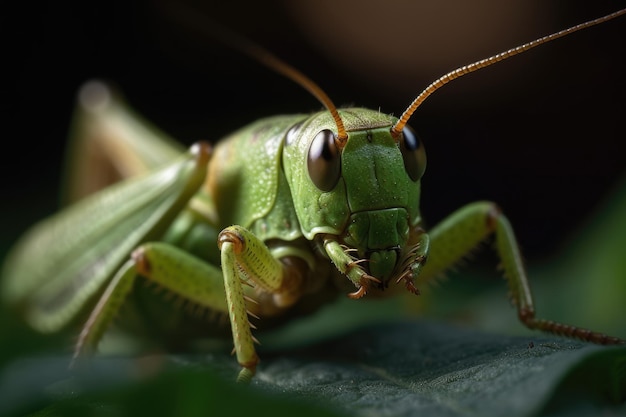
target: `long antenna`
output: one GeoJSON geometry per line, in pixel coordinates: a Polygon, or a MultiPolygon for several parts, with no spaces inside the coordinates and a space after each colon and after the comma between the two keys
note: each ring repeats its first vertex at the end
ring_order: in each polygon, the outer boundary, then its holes
{"type": "Polygon", "coordinates": [[[337,135],[335,141],[340,150],[344,148],[348,138],[347,133],[342,120],[335,105],[325,92],[314,82],[301,72],[264,48],[225,27],[203,17],[202,18],[185,7],[178,5],[174,7],[166,6],[168,15],[174,14],[195,30],[204,33],[213,38],[217,38],[223,43],[240,51],[264,65],[298,84],[319,100],[330,113],[334,120],[337,128],[337,135]]]}
{"type": "Polygon", "coordinates": [[[453,80],[467,74],[478,70],[524,52],[535,47],[572,33],[607,21],[613,19],[626,13],[626,8],[596,19],[588,21],[532,41],[484,59],[480,60],[447,73],[433,82],[419,94],[404,112],[396,123],[391,129],[391,133],[394,138],[398,137],[414,112],[429,96],[444,85],[453,80]]]}

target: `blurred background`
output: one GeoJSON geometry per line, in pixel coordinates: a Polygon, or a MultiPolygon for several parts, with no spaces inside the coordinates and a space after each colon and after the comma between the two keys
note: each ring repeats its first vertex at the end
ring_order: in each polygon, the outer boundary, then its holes
{"type": "MultiPolygon", "coordinates": [[[[59,0],[35,6],[13,5],[2,16],[4,69],[8,69],[3,88],[5,141],[3,172],[1,258],[27,226],[57,210],[64,148],[77,90],[87,79],[100,78],[116,84],[133,108],[180,141],[215,140],[257,118],[275,114],[317,111],[321,106],[302,89],[232,49],[202,35],[174,16],[171,8],[190,7],[196,13],[251,38],[306,73],[321,86],[339,106],[364,106],[399,115],[425,86],[448,71],[525,42],[625,7],[625,1],[471,1],[351,1],[310,0],[295,2],[272,0],[261,2],[186,1],[76,2],[59,0]]],[[[487,198],[499,203],[512,222],[531,270],[566,252],[573,242],[581,242],[580,232],[604,211],[606,199],[622,186],[626,159],[625,101],[626,97],[626,19],[621,19],[580,32],[449,84],[428,99],[410,121],[425,142],[429,165],[423,181],[422,210],[428,224],[433,224],[466,203],[487,198]]],[[[494,271],[495,258],[487,253],[476,261],[494,271]]],[[[609,281],[625,287],[626,274],[615,272],[609,281]]],[[[503,284],[495,279],[499,296],[507,307],[503,284]]],[[[584,291],[573,307],[580,312],[588,292],[584,291]]],[[[563,284],[558,283],[550,294],[560,295],[563,284]]],[[[601,277],[593,276],[586,282],[599,284],[601,277]]],[[[468,297],[462,288],[454,300],[468,297]]],[[[625,292],[611,291],[623,299],[625,292]]]]}

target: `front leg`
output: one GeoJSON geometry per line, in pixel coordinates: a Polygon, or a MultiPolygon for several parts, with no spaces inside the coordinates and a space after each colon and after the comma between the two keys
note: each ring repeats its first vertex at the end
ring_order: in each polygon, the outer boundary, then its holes
{"type": "Polygon", "coordinates": [[[224,284],[236,355],[239,363],[242,367],[237,380],[241,382],[247,382],[254,374],[259,360],[254,347],[255,340],[251,333],[251,325],[248,319],[248,313],[245,302],[244,285],[254,286],[273,295],[273,303],[280,307],[286,307],[298,299],[298,294],[294,289],[293,281],[302,275],[294,273],[286,273],[288,266],[276,259],[266,245],[248,230],[240,226],[232,226],[223,230],[218,237],[218,245],[221,251],[222,271],[224,276],[224,284]]]}
{"type": "Polygon", "coordinates": [[[489,235],[494,234],[497,253],[501,261],[503,271],[509,285],[512,301],[517,309],[519,319],[529,328],[600,344],[624,344],[624,340],[588,330],[548,320],[536,318],[532,294],[517,242],[511,225],[495,204],[490,202],[477,202],[463,207],[445,219],[430,232],[431,246],[428,261],[422,270],[417,283],[422,283],[436,276],[458,261],[489,235]]]}
{"type": "Polygon", "coordinates": [[[237,381],[247,381],[253,376],[258,361],[248,316],[246,305],[243,284],[253,285],[272,295],[270,312],[287,307],[297,301],[301,293],[304,274],[302,262],[282,262],[274,258],[269,249],[249,231],[237,226],[232,226],[222,231],[218,243],[222,252],[222,270],[201,260],[179,248],[163,242],[147,243],[134,250],[132,256],[118,271],[108,285],[84,326],[75,347],[74,361],[80,357],[93,351],[131,292],[137,276],[141,276],[195,304],[229,314],[237,359],[243,368],[237,381]]]}

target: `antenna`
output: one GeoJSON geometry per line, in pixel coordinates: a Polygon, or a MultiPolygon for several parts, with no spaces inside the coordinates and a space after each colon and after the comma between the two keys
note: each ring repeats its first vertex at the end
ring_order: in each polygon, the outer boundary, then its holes
{"type": "Polygon", "coordinates": [[[185,7],[178,5],[174,7],[167,7],[167,14],[175,13],[178,17],[195,30],[206,34],[240,51],[276,72],[295,82],[306,90],[321,102],[330,113],[334,120],[337,128],[336,145],[340,150],[344,148],[348,138],[347,133],[342,120],[335,105],[325,92],[314,82],[298,70],[259,45],[215,22],[203,17],[202,22],[197,15],[185,7]]]}
{"type": "Polygon", "coordinates": [[[613,19],[626,13],[626,8],[596,19],[579,24],[574,26],[529,42],[508,50],[451,71],[434,81],[419,94],[404,112],[396,123],[391,129],[391,133],[394,138],[398,138],[410,118],[417,108],[433,93],[444,85],[453,80],[462,76],[486,67],[511,57],[527,51],[535,47],[575,32],[607,21],[613,19]]]}

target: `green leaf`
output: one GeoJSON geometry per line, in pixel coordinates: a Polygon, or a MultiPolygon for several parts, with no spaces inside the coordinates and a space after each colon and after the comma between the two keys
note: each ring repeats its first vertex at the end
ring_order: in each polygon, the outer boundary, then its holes
{"type": "Polygon", "coordinates": [[[623,403],[626,398],[626,349],[597,347],[555,338],[508,338],[426,322],[405,322],[370,327],[291,354],[273,358],[258,377],[259,385],[267,388],[288,390],[305,398],[315,396],[328,399],[354,415],[470,415],[517,416],[534,415],[546,407],[555,396],[584,386],[575,402],[587,405],[594,403],[592,415],[622,401],[621,409],[626,410],[623,403]]]}
{"type": "Polygon", "coordinates": [[[236,414],[265,415],[335,415],[358,416],[382,415],[475,416],[593,415],[626,413],[626,348],[599,347],[557,338],[533,337],[503,337],[437,323],[417,321],[396,321],[364,327],[305,347],[261,350],[262,363],[250,387],[232,384],[237,372],[237,363],[227,352],[198,356],[150,357],[138,360],[96,358],[88,369],[69,376],[63,371],[67,358],[34,360],[14,364],[3,372],[0,388],[0,413],[40,411],[38,415],[172,415],[183,416],[236,414]],[[21,393],[22,402],[15,400],[15,393],[21,393]]]}

